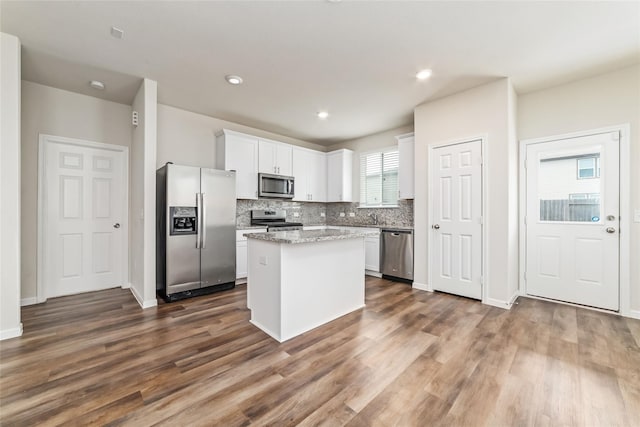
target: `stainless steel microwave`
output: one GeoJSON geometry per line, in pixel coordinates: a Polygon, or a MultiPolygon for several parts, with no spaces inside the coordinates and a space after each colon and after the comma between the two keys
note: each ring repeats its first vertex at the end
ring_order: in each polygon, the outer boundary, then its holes
{"type": "Polygon", "coordinates": [[[277,175],[262,173],[258,173],[259,185],[259,197],[276,198],[283,198],[290,199],[294,197],[294,177],[288,176],[277,175]]]}

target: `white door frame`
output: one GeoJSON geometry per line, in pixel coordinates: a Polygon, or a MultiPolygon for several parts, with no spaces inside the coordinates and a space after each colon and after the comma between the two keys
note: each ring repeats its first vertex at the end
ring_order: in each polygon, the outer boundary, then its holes
{"type": "Polygon", "coordinates": [[[38,159],[38,193],[37,216],[37,250],[36,303],[46,302],[43,277],[44,273],[44,266],[45,230],[46,226],[45,215],[45,195],[44,188],[46,180],[46,170],[45,147],[47,143],[59,143],[87,148],[92,148],[119,152],[123,154],[123,160],[122,181],[124,189],[122,196],[123,215],[120,222],[123,235],[121,253],[122,288],[130,288],[128,267],[129,253],[129,234],[128,230],[129,210],[129,148],[125,146],[95,142],[91,141],[43,134],[39,134],[38,159]]]}
{"type": "MultiPolygon", "coordinates": [[[[524,275],[526,268],[526,229],[524,221],[526,210],[526,151],[528,145],[566,139],[583,137],[598,134],[620,131],[619,149],[620,153],[620,202],[619,265],[619,303],[620,310],[616,313],[627,317],[640,318],[640,311],[631,310],[630,279],[630,241],[631,219],[632,215],[630,205],[630,123],[618,125],[545,137],[521,140],[519,154],[519,218],[519,291],[520,295],[538,299],[546,299],[526,295],[526,283],[524,279],[524,275]]],[[[589,308],[578,304],[558,302],[574,306],[589,308]]],[[[601,311],[597,308],[591,309],[601,311]]],[[[549,301],[559,302],[554,300],[549,301]]]]}
{"type": "Polygon", "coordinates": [[[481,283],[482,297],[481,302],[487,305],[488,293],[486,277],[488,276],[488,250],[487,252],[488,240],[487,238],[489,229],[487,218],[487,205],[486,200],[487,194],[487,185],[488,157],[486,147],[486,142],[489,136],[485,134],[479,136],[462,138],[428,145],[428,156],[427,163],[428,167],[427,178],[427,185],[428,215],[427,219],[428,235],[428,257],[427,261],[428,277],[427,291],[433,292],[433,280],[432,255],[434,248],[434,243],[431,237],[431,226],[434,217],[433,204],[433,194],[431,176],[431,159],[433,158],[435,149],[444,147],[477,141],[481,142],[481,158],[482,195],[481,200],[482,206],[481,210],[482,214],[481,234],[482,242],[481,267],[481,283]]]}

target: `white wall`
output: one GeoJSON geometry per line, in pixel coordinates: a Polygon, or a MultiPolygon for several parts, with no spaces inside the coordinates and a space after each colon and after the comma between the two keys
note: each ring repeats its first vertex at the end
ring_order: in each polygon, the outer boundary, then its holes
{"type": "Polygon", "coordinates": [[[485,302],[505,308],[509,307],[517,289],[518,250],[517,217],[517,142],[515,138],[515,96],[509,79],[504,78],[488,84],[416,107],[414,118],[416,146],[415,169],[415,197],[414,201],[415,223],[415,257],[414,276],[418,286],[428,287],[428,243],[430,227],[427,222],[429,158],[428,146],[447,142],[468,140],[481,136],[486,136],[485,168],[487,172],[485,217],[484,224],[489,236],[485,253],[487,270],[483,272],[485,279],[485,302]]]}
{"type": "Polygon", "coordinates": [[[20,192],[20,162],[21,62],[21,46],[18,37],[0,32],[0,201],[0,339],[6,339],[22,335],[20,304],[21,293],[20,288],[21,279],[20,266],[20,231],[21,215],[20,192]]]}
{"type": "Polygon", "coordinates": [[[131,132],[132,143],[131,148],[130,177],[130,227],[131,231],[130,246],[130,276],[132,292],[142,308],[157,306],[155,277],[156,273],[155,262],[155,233],[156,217],[155,212],[156,186],[157,108],[157,82],[148,79],[144,79],[133,102],[132,109],[139,113],[139,124],[131,132]]]}
{"type": "Polygon", "coordinates": [[[35,303],[36,291],[37,217],[38,138],[40,133],[118,145],[131,146],[130,106],[58,89],[26,81],[22,81],[22,134],[21,138],[22,220],[21,234],[22,282],[22,298],[24,303],[35,303]]]}
{"type": "MultiPolygon", "coordinates": [[[[518,100],[518,136],[519,140],[551,136],[629,123],[631,127],[630,144],[631,151],[630,155],[631,173],[630,185],[631,197],[631,212],[620,212],[624,217],[633,218],[633,210],[640,210],[640,64],[617,71],[520,96],[518,100]]],[[[631,223],[631,249],[630,253],[631,265],[631,309],[636,310],[636,315],[640,315],[640,248],[640,223],[631,223]]]]}
{"type": "Polygon", "coordinates": [[[268,132],[231,122],[165,105],[158,104],[158,127],[157,132],[158,138],[156,167],[158,168],[170,161],[176,164],[215,168],[215,134],[224,128],[265,138],[279,141],[320,151],[326,151],[325,147],[300,140],[268,132]]]}
{"type": "Polygon", "coordinates": [[[408,125],[402,127],[363,137],[347,141],[327,147],[327,151],[332,151],[340,149],[349,149],[354,151],[352,171],[353,169],[353,202],[359,202],[360,192],[360,154],[364,152],[391,147],[392,146],[397,146],[396,136],[415,131],[413,125],[408,125]]]}

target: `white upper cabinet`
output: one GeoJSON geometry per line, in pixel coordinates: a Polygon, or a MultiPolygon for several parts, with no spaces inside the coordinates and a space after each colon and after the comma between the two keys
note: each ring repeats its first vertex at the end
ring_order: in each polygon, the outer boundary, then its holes
{"type": "Polygon", "coordinates": [[[414,133],[409,133],[397,136],[396,137],[398,144],[399,164],[398,175],[398,199],[414,199],[414,164],[415,150],[414,133]]]}
{"type": "Polygon", "coordinates": [[[293,147],[293,175],[295,179],[295,192],[294,201],[304,201],[325,202],[327,199],[327,159],[325,153],[302,148],[293,147]]]}
{"type": "Polygon", "coordinates": [[[352,202],[352,180],[353,158],[353,151],[345,149],[341,149],[327,153],[327,202],[352,202]]]}
{"type": "Polygon", "coordinates": [[[292,167],[292,145],[259,139],[259,172],[264,173],[283,175],[287,176],[291,176],[293,172],[292,167]]]}
{"type": "Polygon", "coordinates": [[[216,168],[220,169],[236,171],[236,195],[237,199],[258,199],[258,138],[248,135],[224,129],[216,135],[216,168]]]}

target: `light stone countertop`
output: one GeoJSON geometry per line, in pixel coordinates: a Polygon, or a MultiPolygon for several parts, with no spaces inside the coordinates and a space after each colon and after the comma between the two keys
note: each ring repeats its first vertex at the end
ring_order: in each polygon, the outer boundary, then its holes
{"type": "Polygon", "coordinates": [[[268,241],[277,243],[294,244],[348,239],[365,237],[369,235],[376,235],[376,232],[341,230],[330,229],[326,230],[308,230],[271,232],[263,233],[247,233],[243,235],[247,238],[268,241]]]}

